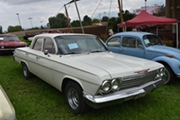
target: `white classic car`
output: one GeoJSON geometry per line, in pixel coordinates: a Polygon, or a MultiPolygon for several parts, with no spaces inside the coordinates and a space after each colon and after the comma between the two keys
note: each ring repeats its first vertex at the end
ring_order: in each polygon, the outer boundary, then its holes
{"type": "Polygon", "coordinates": [[[7,95],[4,90],[1,86],[0,84],[0,120],[16,120],[14,107],[13,106],[10,101],[7,95]]]}
{"type": "Polygon", "coordinates": [[[21,64],[24,77],[29,80],[33,74],[35,75],[64,93],[67,104],[74,114],[81,114],[85,112],[89,106],[94,108],[98,108],[132,99],[135,99],[145,95],[161,85],[165,82],[163,78],[164,76],[164,67],[162,64],[152,61],[130,56],[122,55],[111,52],[109,52],[104,44],[100,39],[100,38],[94,35],[82,34],[42,34],[35,36],[30,46],[31,47],[19,48],[15,49],[14,56],[15,61],[21,64]]]}

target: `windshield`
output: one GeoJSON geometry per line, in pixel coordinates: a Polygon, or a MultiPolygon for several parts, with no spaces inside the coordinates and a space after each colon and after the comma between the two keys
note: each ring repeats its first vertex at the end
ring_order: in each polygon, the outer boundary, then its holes
{"type": "Polygon", "coordinates": [[[149,47],[147,46],[159,45],[163,45],[159,37],[155,35],[145,35],[144,37],[143,35],[143,40],[146,46],[149,47]]]}
{"type": "Polygon", "coordinates": [[[11,41],[19,40],[20,39],[16,36],[0,36],[0,40],[4,40],[11,41]]]}
{"type": "Polygon", "coordinates": [[[58,53],[61,54],[76,54],[85,53],[100,52],[107,51],[106,47],[103,44],[98,37],[92,36],[79,35],[76,35],[72,36],[59,36],[55,38],[56,44],[57,42],[58,50],[59,50],[58,53]]]}

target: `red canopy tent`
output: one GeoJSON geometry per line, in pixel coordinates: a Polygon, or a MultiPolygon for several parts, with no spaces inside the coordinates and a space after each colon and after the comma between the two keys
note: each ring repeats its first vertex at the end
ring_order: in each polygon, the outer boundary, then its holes
{"type": "Polygon", "coordinates": [[[119,27],[125,27],[140,26],[151,26],[160,25],[164,25],[176,23],[178,22],[177,19],[176,19],[161,17],[154,16],[150,14],[145,11],[142,11],[141,13],[134,18],[130,20],[125,22],[126,23],[118,24],[119,27]]]}
{"type": "Polygon", "coordinates": [[[134,18],[123,23],[118,24],[119,27],[130,27],[137,26],[135,27],[146,26],[153,26],[162,25],[175,24],[176,26],[176,34],[177,48],[178,46],[178,20],[176,19],[161,17],[154,16],[150,14],[145,11],[142,11],[141,13],[134,18]]]}

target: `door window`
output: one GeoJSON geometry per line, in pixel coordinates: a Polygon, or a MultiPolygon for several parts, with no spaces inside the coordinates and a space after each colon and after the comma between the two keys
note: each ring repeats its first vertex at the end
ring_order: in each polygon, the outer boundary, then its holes
{"type": "Polygon", "coordinates": [[[119,47],[120,45],[120,37],[115,37],[111,39],[110,39],[107,44],[107,46],[115,47],[119,47]]]}
{"type": "Polygon", "coordinates": [[[45,38],[44,42],[44,46],[43,51],[46,50],[48,50],[49,53],[54,54],[55,54],[55,47],[53,42],[52,39],[48,38],[45,38]]]}
{"type": "Polygon", "coordinates": [[[133,48],[137,48],[142,47],[142,45],[139,39],[132,37],[123,37],[122,44],[123,47],[133,48]]]}
{"type": "Polygon", "coordinates": [[[37,38],[37,40],[36,40],[34,45],[32,49],[36,50],[41,51],[42,44],[43,42],[43,38],[37,38]]]}

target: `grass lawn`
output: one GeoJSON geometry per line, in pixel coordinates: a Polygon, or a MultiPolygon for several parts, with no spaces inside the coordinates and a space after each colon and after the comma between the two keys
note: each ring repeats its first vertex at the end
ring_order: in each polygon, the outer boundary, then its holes
{"type": "Polygon", "coordinates": [[[34,78],[30,80],[27,80],[23,77],[21,65],[14,61],[12,55],[6,56],[0,56],[0,83],[6,92],[10,99],[15,109],[16,113],[17,120],[180,120],[180,81],[176,80],[170,85],[165,85],[157,89],[151,93],[144,97],[133,101],[128,101],[121,104],[104,108],[98,109],[90,109],[86,114],[82,115],[76,115],[72,114],[65,103],[65,100],[63,94],[38,78],[34,78]]]}

